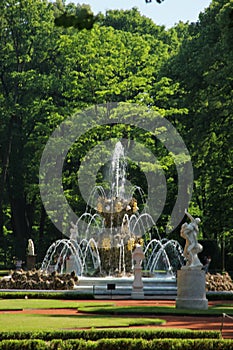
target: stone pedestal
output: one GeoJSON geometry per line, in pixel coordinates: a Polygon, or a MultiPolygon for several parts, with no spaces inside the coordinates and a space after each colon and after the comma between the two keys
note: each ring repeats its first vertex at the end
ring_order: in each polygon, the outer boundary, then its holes
{"type": "MultiPolygon", "coordinates": [[[[137,278],[137,280],[135,277],[135,281],[134,279],[131,295],[132,299],[142,299],[140,300],[144,299],[144,295],[143,284],[141,280],[137,278]]],[[[135,276],[139,276],[138,271],[135,271],[135,276]]]]}
{"type": "Polygon", "coordinates": [[[135,262],[134,271],[134,278],[131,295],[132,299],[144,299],[144,295],[142,277],[142,269],[141,265],[142,261],[144,258],[143,248],[139,245],[137,245],[133,253],[133,258],[135,262]]]}
{"type": "Polygon", "coordinates": [[[28,254],[27,257],[27,269],[29,270],[33,270],[31,269],[35,268],[36,260],[36,256],[38,255],[33,254],[35,255],[32,255],[28,254]]]}
{"type": "Polygon", "coordinates": [[[177,291],[176,308],[183,309],[187,309],[208,310],[208,301],[206,298],[206,285],[205,287],[206,280],[205,271],[198,269],[189,269],[185,268],[187,269],[182,269],[178,271],[177,280],[177,291]]]}

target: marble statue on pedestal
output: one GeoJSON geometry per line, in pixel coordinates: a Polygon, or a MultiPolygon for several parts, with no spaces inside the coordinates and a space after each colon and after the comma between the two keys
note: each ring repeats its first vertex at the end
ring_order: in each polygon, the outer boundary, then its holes
{"type": "Polygon", "coordinates": [[[177,289],[176,308],[183,309],[187,309],[208,310],[208,301],[206,297],[206,290],[205,286],[206,282],[205,273],[202,269],[203,266],[198,258],[197,254],[201,252],[203,248],[201,244],[199,244],[197,239],[198,237],[199,230],[198,226],[201,221],[199,218],[193,218],[185,209],[185,213],[191,221],[190,223],[185,223],[182,225],[180,234],[182,238],[186,239],[184,251],[184,255],[187,260],[187,264],[177,271],[177,289]]]}
{"type": "Polygon", "coordinates": [[[32,239],[29,239],[28,242],[28,255],[30,255],[34,256],[35,254],[34,243],[32,239]]]}
{"type": "Polygon", "coordinates": [[[133,259],[135,263],[134,268],[134,279],[132,287],[132,291],[131,295],[132,299],[144,299],[143,283],[142,278],[142,262],[145,257],[142,246],[137,244],[135,249],[133,253],[133,259]]]}
{"type": "Polygon", "coordinates": [[[187,216],[191,221],[189,224],[185,223],[182,225],[180,234],[182,238],[186,240],[184,251],[184,255],[187,260],[187,261],[186,265],[181,268],[185,269],[201,269],[203,266],[200,261],[197,254],[201,252],[203,249],[202,245],[198,242],[197,237],[198,239],[199,230],[198,226],[201,222],[200,218],[193,218],[185,209],[185,213],[187,216]]]}
{"type": "Polygon", "coordinates": [[[27,260],[26,265],[28,270],[33,270],[31,269],[35,268],[37,254],[36,256],[35,252],[34,243],[32,239],[30,239],[28,240],[27,255],[27,260]]]}

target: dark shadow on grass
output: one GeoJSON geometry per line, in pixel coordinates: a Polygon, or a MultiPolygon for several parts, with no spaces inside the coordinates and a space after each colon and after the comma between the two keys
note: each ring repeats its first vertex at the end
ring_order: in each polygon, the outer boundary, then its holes
{"type": "Polygon", "coordinates": [[[101,315],[89,315],[91,314],[85,315],[81,315],[77,313],[76,315],[58,314],[38,314],[34,313],[36,314],[24,314],[27,315],[39,317],[45,317],[62,318],[75,318],[84,319],[84,318],[88,319],[92,318],[93,319],[109,319],[109,316],[101,315]]]}

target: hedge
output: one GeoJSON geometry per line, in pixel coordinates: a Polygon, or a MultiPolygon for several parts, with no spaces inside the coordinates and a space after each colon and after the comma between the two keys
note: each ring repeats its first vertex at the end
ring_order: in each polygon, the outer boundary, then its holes
{"type": "Polygon", "coordinates": [[[46,350],[44,349],[53,350],[124,350],[166,350],[170,349],[177,350],[183,350],[187,349],[198,350],[233,350],[233,340],[201,339],[156,339],[152,340],[138,339],[103,339],[96,341],[86,341],[83,339],[73,339],[69,340],[54,340],[50,342],[46,342],[42,340],[5,340],[0,343],[0,350],[46,350]]]}
{"type": "Polygon", "coordinates": [[[35,340],[4,340],[0,342],[0,350],[44,350],[51,349],[49,348],[45,341],[41,340],[33,339],[35,340]]]}
{"type": "Polygon", "coordinates": [[[198,339],[196,338],[205,339],[220,339],[221,335],[220,331],[196,331],[177,329],[172,330],[166,329],[157,329],[153,330],[137,329],[136,330],[130,329],[108,329],[104,330],[80,330],[72,331],[32,332],[0,332],[0,340],[9,340],[38,339],[48,341],[55,339],[65,340],[72,339],[84,339],[85,341],[90,340],[95,341],[101,339],[108,339],[131,338],[133,339],[140,338],[148,340],[167,338],[198,339]]]}
{"type": "Polygon", "coordinates": [[[13,292],[8,292],[0,291],[0,298],[5,299],[23,299],[26,297],[24,296],[29,297],[33,299],[55,299],[76,300],[94,300],[94,296],[91,294],[80,294],[74,291],[66,292],[68,291],[60,292],[45,292],[47,291],[41,292],[25,291],[21,292],[11,291],[13,292]]]}
{"type": "Polygon", "coordinates": [[[211,301],[220,300],[233,300],[233,291],[229,292],[224,292],[225,291],[221,292],[208,292],[206,293],[207,299],[211,301]]]}
{"type": "MultiPolygon", "coordinates": [[[[1,291],[0,289],[0,298],[7,299],[21,299],[26,297],[24,296],[29,296],[32,298],[45,299],[57,299],[80,300],[94,300],[95,298],[93,294],[81,294],[74,291],[73,290],[69,292],[66,291],[62,292],[55,292],[57,291],[52,292],[40,291],[42,292],[24,291],[1,291]]],[[[208,300],[233,300],[233,291],[229,292],[207,292],[206,295],[208,300]]]]}

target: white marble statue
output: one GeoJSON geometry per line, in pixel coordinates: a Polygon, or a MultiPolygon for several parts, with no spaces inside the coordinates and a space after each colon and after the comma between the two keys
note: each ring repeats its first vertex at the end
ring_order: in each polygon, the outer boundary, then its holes
{"type": "Polygon", "coordinates": [[[142,262],[145,257],[142,246],[138,244],[137,244],[132,256],[135,263],[134,268],[134,279],[132,287],[132,291],[131,295],[132,299],[144,299],[143,283],[142,278],[142,262]]]}
{"type": "Polygon", "coordinates": [[[71,224],[72,227],[70,229],[70,240],[76,240],[78,235],[78,228],[76,223],[75,225],[72,221],[71,224]]]}
{"type": "Polygon", "coordinates": [[[35,255],[34,243],[32,239],[29,239],[28,242],[28,255],[35,255]]]}
{"type": "Polygon", "coordinates": [[[198,226],[201,222],[200,218],[193,218],[185,209],[185,213],[187,216],[191,221],[188,225],[188,223],[184,223],[181,228],[180,234],[182,238],[186,240],[184,251],[184,255],[187,260],[187,261],[186,265],[181,268],[185,269],[201,269],[203,266],[200,261],[197,254],[201,252],[203,248],[201,244],[199,244],[197,238],[198,238],[199,230],[198,226]]]}

